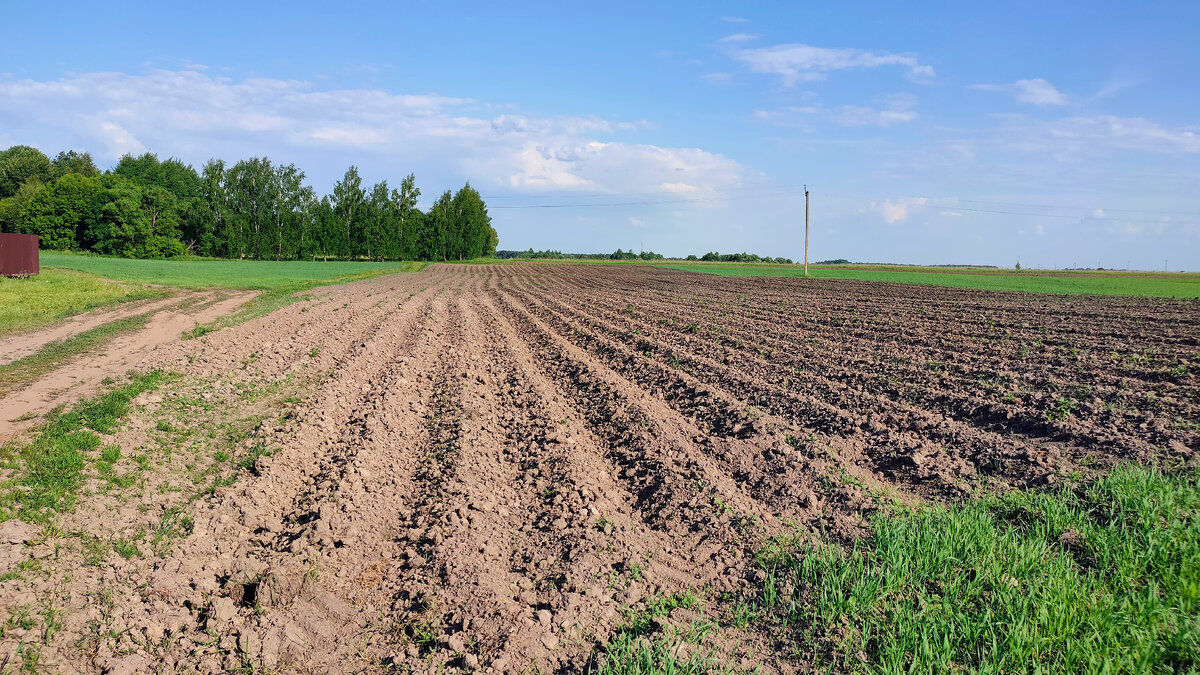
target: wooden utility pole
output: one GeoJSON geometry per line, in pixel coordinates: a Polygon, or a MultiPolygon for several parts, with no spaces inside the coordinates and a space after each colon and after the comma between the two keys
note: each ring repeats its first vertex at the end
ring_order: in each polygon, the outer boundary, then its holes
{"type": "Polygon", "coordinates": [[[804,275],[808,277],[808,257],[809,235],[809,192],[806,185],[804,186],[805,202],[805,240],[804,263],[804,275]]]}

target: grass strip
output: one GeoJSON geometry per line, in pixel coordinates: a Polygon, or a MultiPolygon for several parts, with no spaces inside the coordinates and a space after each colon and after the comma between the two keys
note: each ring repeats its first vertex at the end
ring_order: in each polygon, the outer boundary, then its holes
{"type": "MultiPolygon", "coordinates": [[[[1036,271],[960,271],[908,270],[892,268],[843,268],[831,266],[810,267],[809,277],[825,279],[841,279],[950,287],[983,290],[1016,291],[1050,294],[1072,294],[1180,298],[1200,298],[1200,275],[1184,273],[1159,274],[1135,273],[1040,273],[1036,271]]],[[[803,268],[792,265],[710,264],[684,263],[655,265],[664,268],[734,277],[804,277],[803,268]]]]}
{"type": "Polygon", "coordinates": [[[0,522],[16,517],[31,523],[51,524],[57,514],[70,509],[77,498],[89,455],[99,449],[102,442],[101,434],[109,434],[116,430],[129,411],[133,398],[157,386],[166,376],[158,370],[142,375],[133,375],[128,382],[101,395],[80,401],[68,411],[57,410],[48,415],[47,421],[27,444],[10,443],[0,447],[0,467],[10,470],[11,476],[0,484],[0,522]]]}
{"type": "Polygon", "coordinates": [[[409,271],[423,267],[424,263],[348,261],[276,261],[208,259],[178,260],[146,260],[73,253],[42,251],[40,257],[42,266],[78,270],[109,279],[146,284],[157,284],[187,288],[219,288],[263,290],[301,282],[327,282],[348,276],[354,277],[364,272],[381,273],[409,271]]]}
{"type": "Polygon", "coordinates": [[[999,672],[1090,673],[1123,672],[1195,672],[1200,666],[1200,470],[1168,475],[1149,468],[1128,465],[1078,491],[1018,492],[947,507],[927,507],[878,516],[872,521],[870,535],[847,550],[833,544],[773,544],[760,555],[767,576],[760,601],[763,609],[782,626],[799,654],[824,668],[873,673],[999,672]]]}
{"type": "Polygon", "coordinates": [[[145,313],[124,318],[104,324],[61,340],[48,343],[37,352],[4,365],[0,366],[0,396],[4,396],[17,389],[56,369],[66,361],[82,353],[97,349],[121,335],[141,329],[148,323],[151,313],[145,313]]]}
{"type": "Polygon", "coordinates": [[[82,312],[126,302],[162,297],[168,294],[165,290],[149,288],[141,285],[114,281],[83,272],[61,269],[46,268],[38,275],[21,278],[0,278],[0,337],[22,331],[34,329],[82,312]]]}
{"type": "Polygon", "coordinates": [[[182,339],[193,339],[236,324],[265,315],[287,306],[305,298],[297,294],[320,286],[333,285],[362,280],[385,274],[400,272],[417,272],[424,268],[427,263],[406,263],[401,265],[382,269],[374,269],[326,280],[314,280],[290,283],[265,290],[249,301],[237,312],[204,324],[200,324],[182,334],[182,339]]]}

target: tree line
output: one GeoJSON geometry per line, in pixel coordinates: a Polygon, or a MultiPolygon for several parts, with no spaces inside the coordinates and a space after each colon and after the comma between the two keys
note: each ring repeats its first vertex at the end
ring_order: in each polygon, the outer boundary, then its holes
{"type": "Polygon", "coordinates": [[[495,257],[499,259],[563,259],[596,260],[662,260],[666,259],[663,255],[650,251],[635,253],[631,250],[626,252],[618,248],[614,253],[566,253],[556,250],[548,250],[536,251],[531,248],[526,251],[514,251],[508,250],[495,252],[495,257]]]}
{"type": "Polygon", "coordinates": [[[38,234],[43,249],[85,251],[139,258],[171,258],[185,255],[260,260],[326,259],[407,260],[461,260],[493,255],[499,240],[481,195],[468,183],[456,192],[445,191],[426,212],[416,206],[421,193],[411,173],[394,188],[385,180],[365,187],[356,167],[351,166],[329,195],[318,196],[295,164],[274,164],[267,158],[252,158],[229,165],[224,160],[210,159],[199,172],[178,159],[159,160],[153,153],[123,156],[111,170],[101,172],[88,152],[66,151],[51,159],[35,147],[14,146],[0,153],[0,232],[38,234]]]}
{"type": "Polygon", "coordinates": [[[555,250],[536,251],[531,248],[525,251],[500,250],[495,252],[495,257],[502,259],[569,259],[592,260],[673,260],[719,262],[744,262],[786,264],[793,264],[792,259],[781,257],[760,256],[748,253],[722,254],[715,252],[710,252],[698,257],[694,254],[681,258],[668,258],[661,254],[650,251],[636,253],[619,249],[612,253],[565,253],[555,250]]]}

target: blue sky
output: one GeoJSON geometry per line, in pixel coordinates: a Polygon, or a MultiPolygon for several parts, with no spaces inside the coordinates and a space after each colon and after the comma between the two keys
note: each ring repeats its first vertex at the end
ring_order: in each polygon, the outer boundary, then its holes
{"type": "Polygon", "coordinates": [[[487,197],[503,247],[599,251],[643,247],[669,254],[743,250],[799,258],[803,251],[803,184],[813,192],[811,257],[913,263],[977,263],[1053,267],[1076,266],[1200,269],[1200,3],[1009,2],[993,8],[981,3],[522,3],[292,3],[279,10],[261,3],[55,3],[16,2],[7,3],[0,31],[0,146],[26,142],[52,153],[68,148],[87,149],[105,166],[125,152],[148,150],[193,162],[263,156],[302,167],[317,190],[326,192],[352,162],[370,182],[414,173],[427,198],[469,180],[487,197]]]}

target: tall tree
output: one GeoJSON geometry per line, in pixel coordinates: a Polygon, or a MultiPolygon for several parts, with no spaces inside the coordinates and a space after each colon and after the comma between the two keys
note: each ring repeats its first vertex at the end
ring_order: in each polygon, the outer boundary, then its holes
{"type": "Polygon", "coordinates": [[[491,225],[491,220],[481,196],[468,182],[453,197],[453,211],[456,221],[455,230],[458,241],[457,255],[459,259],[470,259],[493,254],[498,240],[491,225]]]}
{"type": "Polygon", "coordinates": [[[44,188],[44,184],[39,179],[30,179],[23,183],[13,195],[6,198],[0,199],[0,231],[7,233],[21,233],[25,231],[25,209],[34,196],[44,188]]]}
{"type": "Polygon", "coordinates": [[[423,231],[424,240],[421,244],[420,259],[425,260],[448,260],[450,255],[450,248],[454,242],[449,235],[454,227],[454,211],[452,194],[448,189],[433,204],[425,221],[425,227],[423,231]]]}
{"type": "Polygon", "coordinates": [[[413,260],[418,258],[417,249],[417,230],[423,216],[417,207],[417,201],[420,195],[420,189],[416,187],[414,174],[410,174],[403,179],[399,190],[392,189],[391,199],[396,215],[398,232],[395,258],[402,260],[413,260]]]}
{"type": "Polygon", "coordinates": [[[77,174],[87,177],[98,177],[100,174],[90,153],[70,150],[59,153],[52,161],[53,170],[56,177],[60,177],[70,174],[77,174]]]}
{"type": "Polygon", "coordinates": [[[352,165],[348,169],[341,180],[335,184],[330,201],[345,238],[345,255],[352,259],[357,256],[361,247],[362,231],[360,220],[366,199],[357,167],[352,165]]]}
{"type": "Polygon", "coordinates": [[[273,200],[271,205],[273,220],[274,255],[277,260],[297,258],[301,241],[305,215],[303,210],[312,200],[310,188],[303,185],[304,173],[293,164],[277,166],[274,171],[274,186],[272,192],[273,200]]]}
{"type": "Polygon", "coordinates": [[[237,248],[237,257],[261,259],[268,255],[274,243],[273,238],[269,236],[272,223],[276,196],[274,171],[268,158],[254,158],[240,161],[230,168],[226,175],[226,190],[230,209],[228,218],[232,221],[237,248]]]}
{"type": "Polygon", "coordinates": [[[39,150],[30,146],[16,145],[0,153],[0,199],[14,196],[22,185],[30,181],[45,183],[53,179],[55,170],[46,155],[39,150]]]}
{"type": "Polygon", "coordinates": [[[226,179],[226,166],[224,160],[210,159],[204,167],[200,183],[200,195],[194,215],[185,220],[183,231],[184,241],[199,254],[218,257],[233,257],[236,249],[235,234],[227,215],[229,210],[228,197],[225,183],[226,179]]]}
{"type": "Polygon", "coordinates": [[[37,190],[25,206],[22,215],[24,233],[39,235],[41,248],[56,250],[71,250],[79,248],[81,235],[97,216],[104,187],[100,179],[71,172],[37,190]]]}

